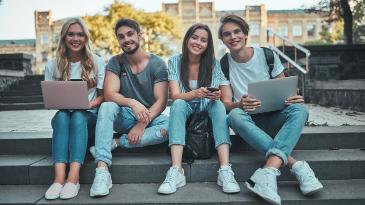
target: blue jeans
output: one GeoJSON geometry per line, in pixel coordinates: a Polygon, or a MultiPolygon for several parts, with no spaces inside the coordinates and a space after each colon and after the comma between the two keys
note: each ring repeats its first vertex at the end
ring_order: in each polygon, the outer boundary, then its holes
{"type": "MultiPolygon", "coordinates": [[[[186,102],[188,101],[178,99],[173,102],[170,109],[169,128],[169,146],[174,145],[185,145],[185,136],[186,132],[185,127],[187,118],[195,111],[195,107],[197,104],[186,102]]],[[[221,101],[210,101],[207,107],[208,114],[210,118],[212,123],[213,133],[216,148],[222,144],[227,144],[231,145],[228,125],[226,111],[224,105],[221,101]]]]}
{"type": "Polygon", "coordinates": [[[53,130],[52,149],[53,163],[66,163],[77,162],[83,164],[87,147],[89,129],[91,129],[90,125],[94,124],[96,117],[96,111],[78,110],[59,110],[52,119],[51,123],[53,130]]]}
{"type": "Polygon", "coordinates": [[[234,131],[238,135],[254,148],[260,152],[266,154],[266,158],[271,155],[275,155],[281,158],[286,166],[288,161],[288,157],[291,153],[299,139],[303,128],[308,118],[308,110],[303,104],[292,104],[282,110],[274,112],[250,115],[242,109],[236,108],[231,111],[228,116],[228,122],[230,126],[234,131]],[[276,135],[273,139],[269,134],[276,135]]]}
{"type": "Polygon", "coordinates": [[[160,129],[168,130],[168,117],[162,114],[153,119],[144,131],[140,144],[129,144],[127,133],[135,126],[138,121],[130,107],[122,107],[117,104],[113,102],[103,102],[99,109],[96,127],[95,136],[95,149],[96,157],[95,162],[102,161],[108,164],[108,166],[111,166],[112,160],[111,148],[113,136],[113,130],[121,134],[120,141],[120,146],[123,148],[130,148],[143,147],[145,146],[159,144],[168,140],[168,138],[161,135],[160,129]]]}

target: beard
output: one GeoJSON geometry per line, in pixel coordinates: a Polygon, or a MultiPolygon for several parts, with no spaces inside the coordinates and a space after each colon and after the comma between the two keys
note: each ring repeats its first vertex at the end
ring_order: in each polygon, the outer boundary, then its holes
{"type": "Polygon", "coordinates": [[[139,48],[140,47],[139,43],[135,43],[136,46],[134,46],[136,47],[131,50],[128,50],[123,47],[122,48],[123,52],[129,55],[131,55],[135,53],[139,48]]]}

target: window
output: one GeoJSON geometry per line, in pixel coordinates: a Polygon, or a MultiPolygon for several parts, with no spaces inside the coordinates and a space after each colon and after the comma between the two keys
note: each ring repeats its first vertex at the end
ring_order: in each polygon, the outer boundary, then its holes
{"type": "Polygon", "coordinates": [[[250,35],[252,36],[256,36],[260,35],[260,24],[256,22],[252,22],[254,23],[251,23],[250,28],[250,35]]]}
{"type": "Polygon", "coordinates": [[[294,24],[293,29],[292,33],[293,31],[293,36],[295,37],[302,36],[302,26],[300,25],[295,25],[294,24]]]}
{"type": "Polygon", "coordinates": [[[307,26],[307,36],[310,37],[315,37],[316,30],[316,26],[315,23],[308,23],[307,26]]]}
{"type": "Polygon", "coordinates": [[[48,44],[48,34],[46,33],[41,33],[40,39],[40,43],[41,45],[48,44]]]}
{"type": "Polygon", "coordinates": [[[60,37],[59,33],[54,33],[53,38],[53,42],[54,44],[58,44],[58,42],[60,38],[60,37]]]}
{"type": "Polygon", "coordinates": [[[285,26],[280,26],[279,29],[279,35],[283,36],[284,37],[288,37],[288,28],[285,24],[285,26]]]}
{"type": "Polygon", "coordinates": [[[45,52],[40,53],[42,54],[42,62],[47,62],[48,60],[48,53],[44,51],[45,52]]]}

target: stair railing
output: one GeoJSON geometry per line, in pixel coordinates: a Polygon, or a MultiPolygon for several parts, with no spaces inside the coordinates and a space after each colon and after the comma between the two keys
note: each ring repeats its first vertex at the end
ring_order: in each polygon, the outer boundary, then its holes
{"type": "Polygon", "coordinates": [[[270,48],[274,51],[280,56],[287,61],[289,70],[291,65],[297,69],[302,73],[302,94],[304,98],[305,77],[305,73],[306,75],[309,71],[309,57],[311,54],[309,50],[290,40],[279,34],[275,32],[270,29],[267,29],[267,40],[269,47],[270,48]],[[304,68],[300,65],[297,63],[298,57],[298,50],[304,53],[305,55],[305,68],[304,68]],[[289,57],[289,56],[285,54],[285,46],[287,45],[291,45],[294,49],[294,60],[289,57]],[[282,50],[278,49],[275,44],[276,43],[275,39],[278,38],[282,41],[282,50]],[[270,41],[270,36],[272,36],[273,42],[273,44],[269,43],[270,41]]]}

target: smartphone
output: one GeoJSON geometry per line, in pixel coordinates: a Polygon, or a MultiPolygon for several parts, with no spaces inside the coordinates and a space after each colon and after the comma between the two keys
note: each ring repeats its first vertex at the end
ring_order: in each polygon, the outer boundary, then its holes
{"type": "Polygon", "coordinates": [[[207,87],[207,91],[208,90],[211,92],[219,91],[219,88],[211,87],[207,87]]]}

